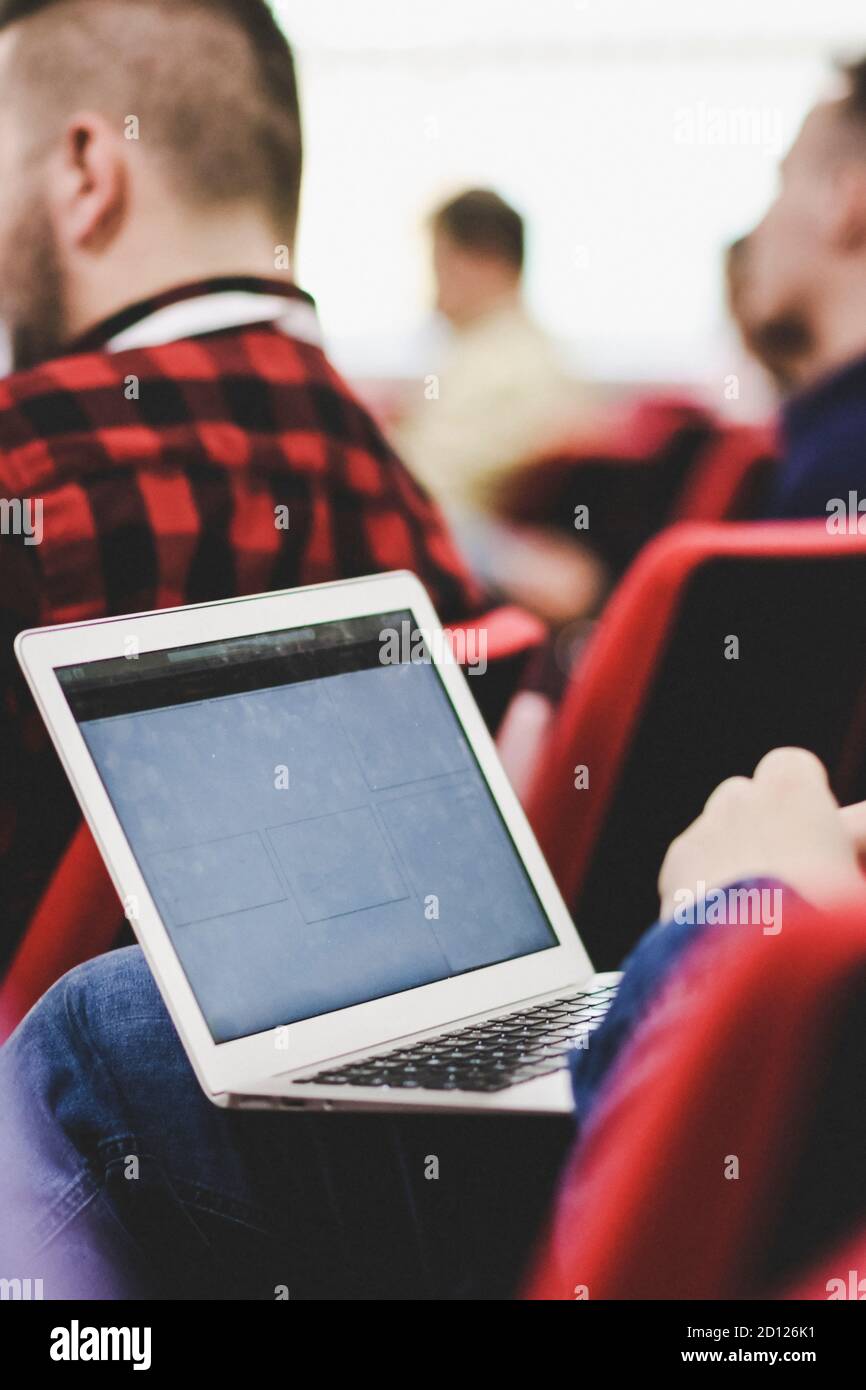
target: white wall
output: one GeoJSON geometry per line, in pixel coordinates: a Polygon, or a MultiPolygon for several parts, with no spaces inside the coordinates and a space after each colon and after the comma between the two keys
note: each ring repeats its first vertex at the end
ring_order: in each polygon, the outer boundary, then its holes
{"type": "Polygon", "coordinates": [[[298,53],[307,131],[307,159],[298,279],[317,296],[333,354],[347,370],[364,376],[416,371],[425,361],[419,332],[429,292],[422,218],[434,202],[468,183],[491,184],[516,202],[532,224],[528,293],[537,312],[589,375],[605,378],[696,379],[717,386],[736,358],[725,329],[718,270],[723,246],[756,219],[774,189],[776,160],[827,79],[830,58],[866,50],[866,14],[857,0],[728,0],[720,6],[689,0],[456,0],[277,0],[276,8],[298,53]]]}

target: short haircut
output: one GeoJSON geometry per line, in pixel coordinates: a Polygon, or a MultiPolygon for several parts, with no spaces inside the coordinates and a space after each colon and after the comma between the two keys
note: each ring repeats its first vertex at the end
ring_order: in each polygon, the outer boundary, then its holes
{"type": "Polygon", "coordinates": [[[492,190],[476,188],[468,190],[442,205],[433,215],[432,224],[435,230],[443,232],[463,249],[502,260],[518,272],[522,269],[524,258],[524,223],[520,214],[492,190]]]}
{"type": "Polygon", "coordinates": [[[0,0],[0,29],[17,26],[14,55],[4,98],[25,104],[30,138],[51,140],[75,111],[93,110],[116,122],[120,131],[131,116],[137,117],[140,142],[149,144],[179,196],[206,206],[245,201],[259,202],[291,241],[297,219],[302,159],[301,121],[292,51],[265,0],[0,0]]]}

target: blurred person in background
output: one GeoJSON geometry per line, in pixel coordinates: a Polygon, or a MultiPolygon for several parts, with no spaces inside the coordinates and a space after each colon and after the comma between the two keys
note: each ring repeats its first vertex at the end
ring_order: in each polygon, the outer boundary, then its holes
{"type": "Polygon", "coordinates": [[[731,281],[732,303],[746,344],[761,360],[786,398],[781,417],[781,464],[765,509],[768,519],[827,517],[834,500],[848,503],[849,491],[866,499],[866,58],[843,69],[841,91],[813,108],[781,166],[779,193],[761,223],[735,247],[731,281]]]}
{"type": "Polygon", "coordinates": [[[553,342],[530,315],[521,293],[526,233],[521,215],[494,191],[472,188],[440,206],[431,219],[437,310],[452,328],[450,350],[437,375],[437,386],[413,407],[396,431],[405,462],[447,510],[460,516],[488,510],[491,493],[500,476],[537,455],[547,444],[556,440],[573,418],[579,403],[579,387],[565,375],[553,342]]]}
{"type": "Polygon", "coordinates": [[[727,305],[740,339],[747,352],[750,364],[756,364],[762,369],[772,394],[772,408],[795,389],[795,383],[790,376],[790,366],[784,342],[775,343],[771,337],[765,341],[759,337],[750,317],[750,285],[748,255],[749,241],[746,235],[731,243],[726,251],[724,261],[725,290],[727,305]]]}
{"type": "MultiPolygon", "coordinates": [[[[755,427],[755,471],[735,519],[823,519],[831,531],[859,530],[866,507],[866,61],[842,67],[839,89],[814,107],[781,165],[779,193],[758,226],[729,249],[726,266],[728,301],[746,348],[764,367],[782,404],[774,440],[755,427]]],[[[675,426],[646,453],[647,469],[595,468],[591,528],[581,537],[571,532],[572,501],[589,502],[587,475],[599,456],[616,464],[618,452],[634,458],[634,449],[618,446],[615,430],[600,451],[578,444],[566,452],[562,489],[548,486],[543,471],[528,469],[514,478],[506,511],[519,539],[524,521],[531,520],[533,553],[548,562],[539,586],[558,593],[562,619],[587,615],[653,534],[678,517],[683,494],[707,457],[717,468],[727,439],[733,437],[732,467],[741,468],[745,431],[705,412],[688,450],[688,466],[669,476],[664,457],[682,456],[682,430],[675,426]],[[562,574],[582,575],[583,583],[550,584],[562,555],[562,574]],[[676,487],[666,496],[662,484],[673,475],[676,487]],[[533,506],[537,497],[549,509],[546,516],[533,506]],[[646,484],[646,497],[637,492],[637,484],[646,484]]],[[[528,569],[514,543],[501,549],[502,562],[524,583],[528,569]]],[[[533,606],[533,590],[526,584],[525,601],[533,606]]]]}
{"type": "Polygon", "coordinates": [[[494,586],[553,623],[571,617],[576,607],[592,606],[596,593],[596,571],[566,542],[505,523],[497,514],[497,499],[508,476],[537,459],[576,427],[586,411],[585,389],[565,372],[554,343],[528,312],[522,291],[526,231],[521,215],[494,191],[475,187],[444,203],[431,217],[436,308],[451,329],[450,344],[439,372],[427,378],[422,391],[393,430],[394,443],[411,470],[443,507],[475,570],[494,586]]]}

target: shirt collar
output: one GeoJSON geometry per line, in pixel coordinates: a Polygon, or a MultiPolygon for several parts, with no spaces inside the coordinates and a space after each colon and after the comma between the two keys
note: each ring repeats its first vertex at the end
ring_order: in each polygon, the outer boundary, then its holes
{"type": "Polygon", "coordinates": [[[77,338],[66,350],[72,353],[96,350],[112,352],[153,346],[227,329],[271,322],[283,333],[321,346],[321,336],[314,301],[308,294],[286,281],[248,276],[223,276],[182,285],[124,308],[77,338]]]}

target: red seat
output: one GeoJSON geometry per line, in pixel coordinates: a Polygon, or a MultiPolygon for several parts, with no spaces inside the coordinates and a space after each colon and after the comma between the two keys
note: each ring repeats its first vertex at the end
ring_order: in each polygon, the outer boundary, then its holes
{"type": "Polygon", "coordinates": [[[725,427],[710,444],[697,465],[689,474],[672,512],[672,521],[730,521],[751,520],[759,517],[773,471],[777,465],[778,450],[774,429],[745,425],[725,427]]]}
{"type": "Polygon", "coordinates": [[[860,1229],[855,1237],[847,1239],[828,1256],[824,1257],[805,1277],[798,1278],[785,1292],[784,1298],[794,1300],[866,1300],[866,1229],[860,1229]]]}
{"type": "Polygon", "coordinates": [[[804,906],[785,914],[781,934],[764,936],[759,928],[717,927],[711,939],[688,955],[620,1057],[569,1165],[527,1292],[532,1299],[714,1299],[828,1296],[827,1281],[859,1268],[864,1275],[866,1120],[862,1104],[862,1079],[866,1062],[866,914],[862,904],[826,917],[804,906]]]}
{"type": "MultiPolygon", "coordinates": [[[[16,951],[0,990],[0,1038],[8,1036],[30,1007],[66,971],[115,945],[123,920],[120,904],[99,852],[86,825],[80,822],[16,951]]],[[[547,635],[543,624],[519,607],[500,607],[477,619],[449,627],[457,659],[464,655],[471,675],[469,684],[489,722],[494,725],[508,702],[526,664],[547,635]]]]}
{"type": "Polygon", "coordinates": [[[72,967],[112,947],[117,937],[124,918],[119,900],[89,829],[81,822],[53,875],[39,905],[15,954],[0,988],[0,1041],[9,1034],[28,1010],[54,982],[72,967]]]}
{"type": "Polygon", "coordinates": [[[866,606],[851,597],[866,590],[866,536],[830,536],[821,522],[706,526],[686,523],[668,529],[645,549],[614,594],[572,678],[538,760],[525,801],[530,820],[597,968],[615,968],[657,911],[655,881],[666,846],[699,813],[712,788],[727,776],[751,773],[762,755],[774,746],[795,744],[813,749],[828,766],[837,796],[852,800],[865,795],[864,738],[866,734],[866,606]],[[738,640],[739,658],[730,660],[731,639],[738,640]]]}
{"type": "Polygon", "coordinates": [[[506,477],[495,503],[500,514],[517,526],[548,527],[584,542],[598,554],[614,579],[622,574],[644,545],[667,525],[678,520],[746,520],[760,516],[769,479],[778,459],[774,432],[767,427],[727,423],[692,399],[677,396],[645,396],[597,427],[593,433],[563,444],[554,452],[506,477]],[[574,531],[575,507],[588,507],[589,525],[585,531],[574,531]]]}

